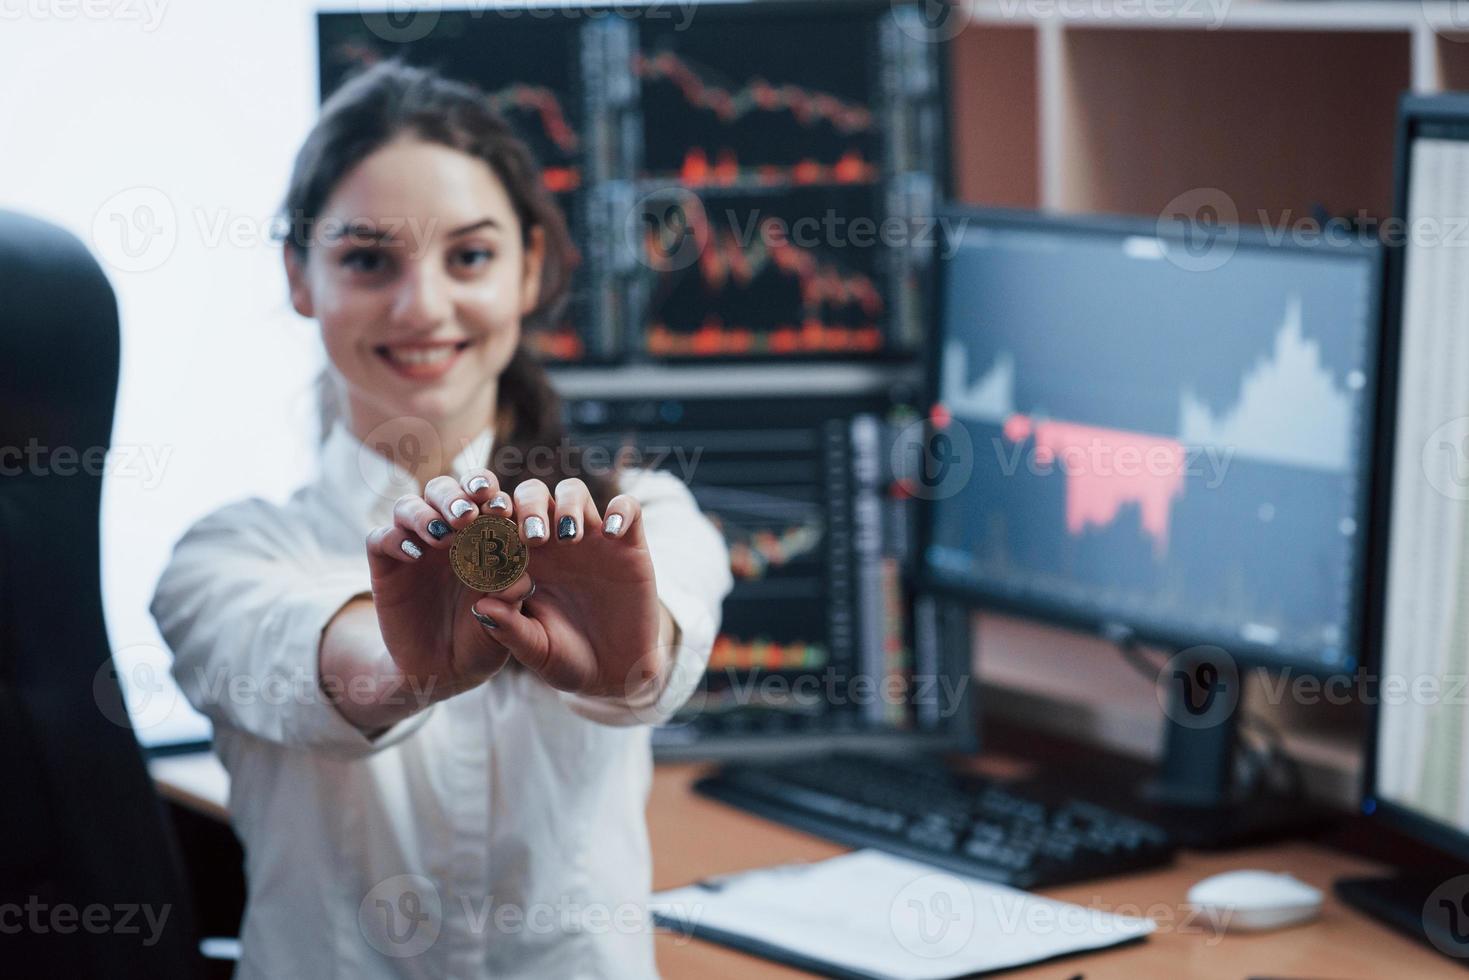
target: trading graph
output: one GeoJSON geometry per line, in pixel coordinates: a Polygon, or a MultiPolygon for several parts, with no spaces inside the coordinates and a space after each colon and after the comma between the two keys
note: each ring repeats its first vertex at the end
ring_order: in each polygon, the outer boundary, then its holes
{"type": "Polygon", "coordinates": [[[721,627],[708,664],[702,695],[691,703],[698,735],[787,732],[805,726],[902,728],[914,722],[903,698],[865,702],[845,696],[847,686],[860,674],[902,692],[914,665],[898,550],[897,517],[879,484],[890,404],[885,398],[788,398],[755,402],[712,398],[572,401],[568,419],[581,440],[639,459],[656,458],[688,484],[700,507],[726,538],[735,586],[723,605],[721,627]],[[759,683],[773,676],[784,683],[759,683]]]}
{"type": "MultiPolygon", "coordinates": [[[[565,213],[574,243],[588,240],[584,193],[586,179],[580,32],[575,18],[548,20],[479,11],[457,12],[440,12],[429,35],[411,41],[391,43],[369,31],[361,14],[323,14],[319,16],[321,84],[323,98],[337,88],[349,73],[391,56],[438,71],[449,77],[476,85],[532,151],[541,169],[542,181],[565,213]]],[[[580,361],[595,353],[606,357],[611,340],[599,326],[596,307],[584,276],[578,276],[568,303],[558,316],[527,332],[527,340],[552,361],[580,361]]]]}
{"type": "Polygon", "coordinates": [[[659,188],[680,188],[698,201],[677,228],[655,227],[644,242],[650,279],[643,325],[643,351],[660,359],[822,356],[872,357],[893,348],[896,323],[911,313],[919,288],[890,247],[880,247],[852,229],[875,228],[891,217],[888,183],[903,164],[892,146],[893,134],[910,130],[894,114],[921,110],[923,99],[893,100],[889,12],[854,7],[820,15],[786,10],[755,19],[746,10],[710,8],[683,30],[652,21],[642,24],[634,64],[643,123],[639,183],[656,195],[659,188]],[[699,260],[670,266],[657,258],[669,254],[669,231],[691,237],[699,260]]]}
{"type": "MultiPolygon", "coordinates": [[[[681,268],[671,268],[657,276],[646,328],[646,351],[671,358],[693,356],[872,353],[884,347],[886,305],[878,280],[877,257],[872,249],[826,247],[815,230],[803,233],[802,217],[823,200],[849,202],[843,208],[861,210],[870,195],[806,192],[775,197],[749,197],[736,201],[722,199],[688,209],[674,234],[688,235],[698,245],[695,259],[681,268]]],[[[668,226],[650,223],[642,245],[653,267],[658,256],[673,254],[678,244],[667,240],[668,226]]]]}
{"type": "Polygon", "coordinates": [[[773,46],[765,42],[772,27],[757,21],[722,19],[705,30],[666,31],[654,26],[644,30],[642,50],[635,56],[633,69],[640,81],[645,115],[660,125],[645,126],[644,175],[653,178],[684,178],[691,150],[705,160],[725,159],[734,165],[729,174],[755,181],[762,168],[769,178],[791,180],[804,168],[807,183],[820,176],[838,183],[869,181],[877,176],[870,163],[882,150],[873,105],[877,85],[869,73],[877,65],[871,28],[857,20],[784,22],[784,30],[817,39],[817,27],[823,27],[822,45],[829,50],[852,52],[850,58],[819,58],[801,44],[773,46]]]}
{"type": "Polygon", "coordinates": [[[321,93],[324,99],[354,70],[393,57],[475,84],[532,149],[546,185],[566,214],[577,254],[571,299],[526,333],[527,341],[551,362],[806,358],[866,359],[915,354],[921,340],[929,256],[919,237],[937,194],[944,117],[938,83],[940,49],[900,21],[917,13],[905,4],[840,4],[818,12],[802,4],[706,4],[694,19],[660,16],[559,16],[548,8],[511,6],[435,11],[428,33],[390,41],[358,12],[318,14],[321,93]],[[665,262],[689,227],[659,227],[659,204],[668,192],[685,192],[700,204],[698,261],[665,262]]]}
{"type": "Polygon", "coordinates": [[[1016,601],[1091,608],[1097,614],[1177,632],[1237,630],[1241,639],[1291,651],[1316,651],[1331,657],[1349,638],[1341,634],[1355,573],[1352,563],[1362,500],[1361,454],[1370,320],[1370,260],[1242,253],[1206,276],[1132,254],[1109,238],[1053,242],[980,234],[957,265],[945,296],[958,321],[944,344],[934,425],[962,432],[972,449],[973,474],[965,487],[938,507],[940,529],[929,558],[954,574],[1016,601]]]}

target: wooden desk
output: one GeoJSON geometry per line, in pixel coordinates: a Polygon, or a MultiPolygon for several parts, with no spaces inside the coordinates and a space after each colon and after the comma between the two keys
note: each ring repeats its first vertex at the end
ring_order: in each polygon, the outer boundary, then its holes
{"type": "MultiPolygon", "coordinates": [[[[1342,905],[1330,894],[1331,881],[1339,876],[1377,872],[1375,865],[1312,844],[1290,843],[1218,855],[1186,853],[1169,869],[1048,890],[1044,894],[1088,906],[1153,916],[1160,930],[1142,944],[1068,959],[1003,975],[1014,980],[1064,980],[1083,974],[1087,980],[1239,980],[1250,977],[1332,980],[1463,978],[1463,968],[1342,905]],[[1314,923],[1273,933],[1217,936],[1188,919],[1183,903],[1187,888],[1202,877],[1239,867],[1286,871],[1328,893],[1323,917],[1314,923]]],[[[689,787],[705,765],[659,765],[648,808],[657,890],[682,885],[705,876],[796,861],[814,861],[841,854],[846,848],[694,795],[689,787]]],[[[808,974],[704,942],[662,933],[656,938],[659,969],[668,980],[753,980],[804,977],[808,974]]],[[[156,760],[150,765],[161,792],[178,803],[223,820],[227,777],[211,755],[156,760]]]]}

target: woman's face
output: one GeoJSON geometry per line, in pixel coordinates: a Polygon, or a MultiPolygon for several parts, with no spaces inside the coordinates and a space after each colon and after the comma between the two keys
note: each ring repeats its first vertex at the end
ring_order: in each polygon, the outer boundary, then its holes
{"type": "Polygon", "coordinates": [[[405,136],[372,153],[340,180],[319,216],[304,266],[285,249],[293,306],[301,315],[319,320],[326,352],[344,382],[355,422],[370,427],[401,417],[423,418],[439,426],[461,418],[488,425],[493,411],[497,378],[511,358],[519,340],[521,318],[536,304],[545,240],[535,228],[528,248],[522,245],[522,230],[504,185],[484,161],[449,147],[405,136]]]}

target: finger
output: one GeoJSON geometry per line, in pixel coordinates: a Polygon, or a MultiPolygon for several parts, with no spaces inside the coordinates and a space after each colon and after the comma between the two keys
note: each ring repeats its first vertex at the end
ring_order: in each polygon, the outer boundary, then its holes
{"type": "Polygon", "coordinates": [[[550,652],[544,628],[533,619],[525,615],[518,605],[503,600],[497,595],[480,597],[471,607],[471,611],[482,627],[517,660],[533,672],[545,677],[550,663],[550,652]]]}
{"type": "Polygon", "coordinates": [[[550,493],[544,482],[538,479],[529,479],[518,485],[513,492],[515,512],[520,523],[522,536],[529,546],[536,547],[545,544],[549,539],[548,531],[553,516],[554,506],[550,493]]]}
{"type": "Polygon", "coordinates": [[[560,542],[576,542],[582,539],[585,528],[595,526],[600,521],[595,502],[585,482],[578,478],[567,478],[558,482],[555,492],[556,528],[556,539],[560,542]]]}
{"type": "Polygon", "coordinates": [[[477,468],[466,473],[459,482],[471,501],[477,505],[480,513],[510,517],[512,513],[512,504],[510,496],[505,492],[498,479],[492,471],[484,468],[477,468]]]}
{"type": "Polygon", "coordinates": [[[468,498],[459,482],[450,476],[438,476],[429,481],[425,487],[422,496],[442,517],[445,521],[457,529],[468,525],[479,513],[479,506],[468,498]]]}
{"type": "Polygon", "coordinates": [[[641,505],[637,498],[627,494],[619,494],[608,503],[606,516],[602,523],[603,533],[606,537],[622,540],[635,547],[643,547],[645,543],[641,505]]]}
{"type": "Polygon", "coordinates": [[[393,511],[394,524],[405,533],[406,537],[436,548],[448,548],[452,543],[450,536],[452,527],[440,517],[440,513],[415,494],[408,494],[399,498],[395,503],[393,511]]]}
{"type": "Polygon", "coordinates": [[[381,526],[373,529],[367,536],[366,547],[371,571],[375,574],[381,574],[399,563],[411,563],[417,561],[424,552],[420,542],[416,540],[404,529],[395,524],[381,526]]]}
{"type": "Polygon", "coordinates": [[[487,594],[511,604],[517,606],[531,596],[537,588],[531,576],[528,572],[510,586],[500,591],[487,594]]]}
{"type": "Polygon", "coordinates": [[[460,479],[460,485],[464,492],[477,506],[485,503],[501,490],[499,480],[493,472],[486,468],[480,467],[467,471],[460,479]]]}

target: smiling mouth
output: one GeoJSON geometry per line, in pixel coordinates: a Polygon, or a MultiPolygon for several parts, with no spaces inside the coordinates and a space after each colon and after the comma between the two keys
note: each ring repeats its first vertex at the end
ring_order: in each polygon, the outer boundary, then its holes
{"type": "Polygon", "coordinates": [[[463,352],[474,343],[473,338],[460,341],[428,343],[386,344],[373,346],[373,350],[393,371],[401,376],[413,379],[435,379],[447,373],[463,352]]]}

